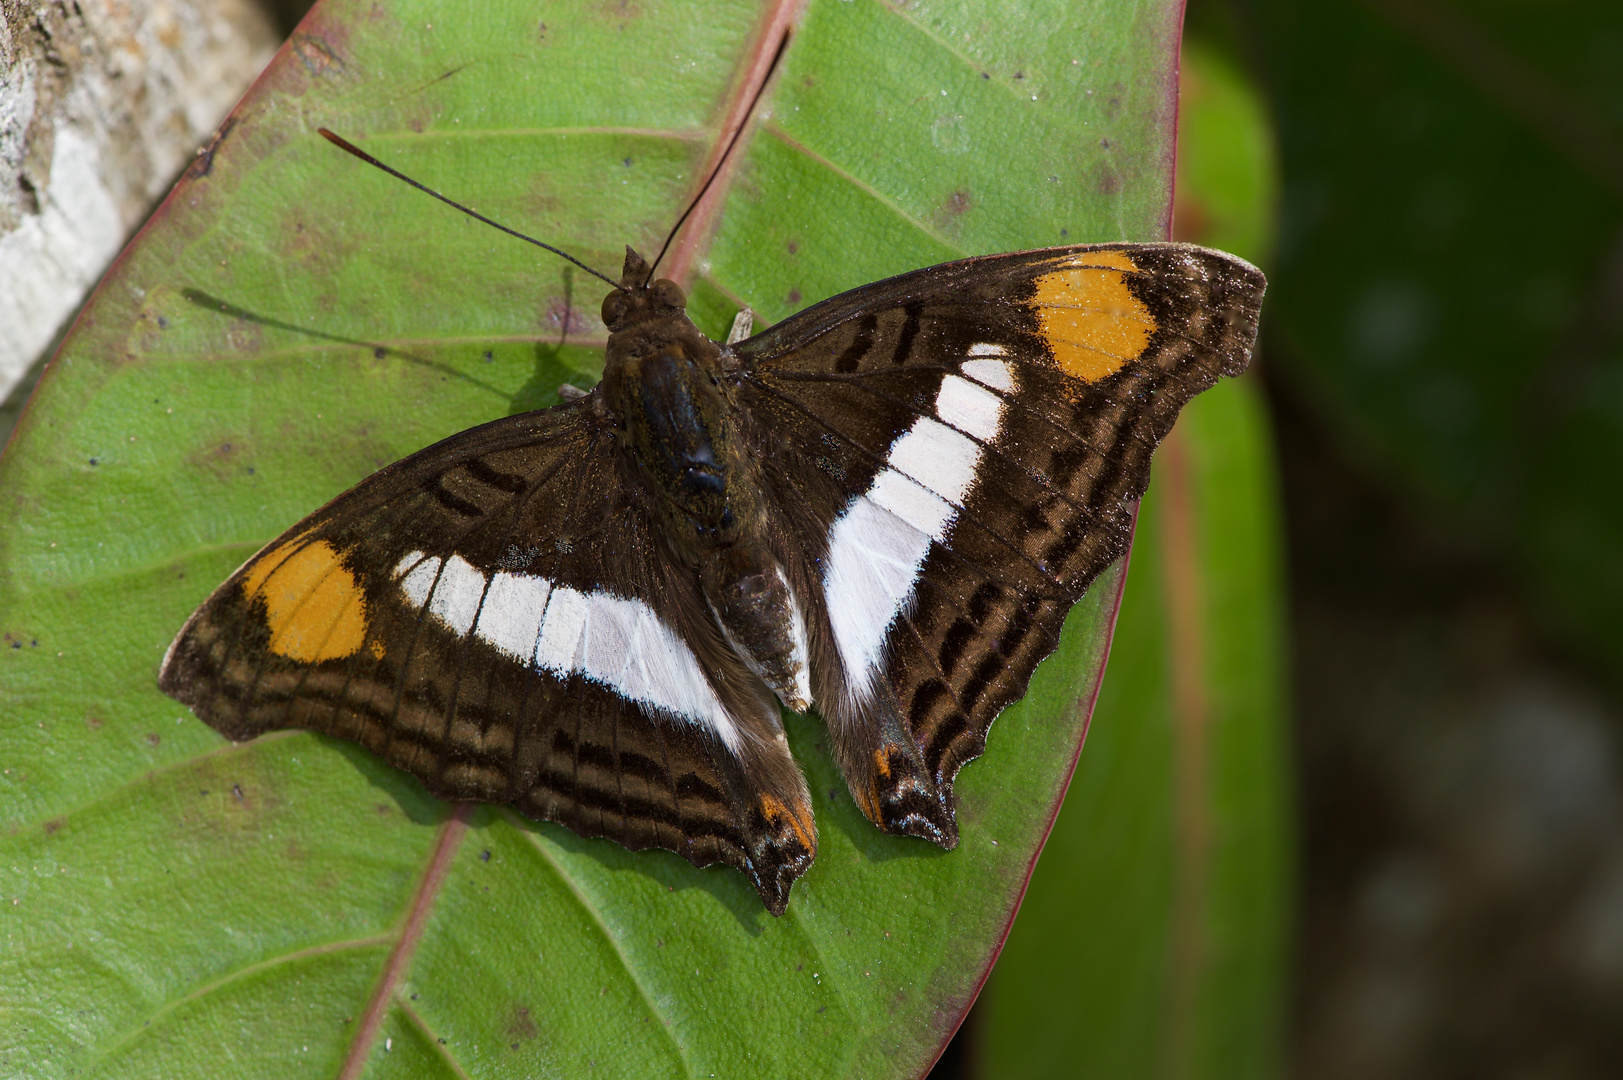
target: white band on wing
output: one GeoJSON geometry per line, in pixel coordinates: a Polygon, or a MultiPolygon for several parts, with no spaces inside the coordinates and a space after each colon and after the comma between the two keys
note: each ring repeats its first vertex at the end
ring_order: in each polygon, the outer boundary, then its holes
{"type": "MultiPolygon", "coordinates": [[[[995,440],[1002,426],[1005,402],[993,389],[1012,393],[1015,383],[1013,368],[1002,360],[974,359],[960,365],[967,378],[945,375],[935,401],[935,417],[920,416],[890,447],[884,465],[866,492],[853,498],[832,527],[823,585],[833,631],[852,704],[870,697],[883,659],[884,644],[892,623],[910,602],[932,542],[944,543],[976,479],[985,444],[995,440]]],[[[992,346],[975,346],[970,355],[988,355],[992,346]]]]}
{"type": "Polygon", "coordinates": [[[629,699],[709,729],[733,752],[738,752],[739,733],[690,648],[646,603],[600,591],[583,592],[534,575],[499,571],[489,578],[457,554],[443,560],[416,550],[397,563],[394,571],[407,602],[420,611],[426,603],[429,612],[460,637],[471,633],[508,656],[560,677],[576,673],[629,699]]]}

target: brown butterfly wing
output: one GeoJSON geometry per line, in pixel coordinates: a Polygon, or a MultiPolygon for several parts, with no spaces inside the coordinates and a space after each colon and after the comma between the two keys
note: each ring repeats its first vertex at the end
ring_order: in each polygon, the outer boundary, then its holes
{"type": "Polygon", "coordinates": [[[852,794],[879,826],[952,845],[957,837],[952,786],[959,767],[983,752],[988,727],[1003,708],[1024,695],[1035,666],[1056,647],[1063,619],[1091,582],[1128,548],[1134,504],[1148,484],[1151,454],[1187,400],[1248,363],[1264,281],[1255,268],[1220,252],[1169,244],[1093,246],[992,256],[909,274],[835,297],[735,347],[746,372],[740,387],[785,525],[819,571],[802,587],[814,597],[816,687],[852,794]],[[911,578],[842,573],[852,556],[894,551],[896,538],[916,561],[911,578]],[[879,676],[867,701],[851,701],[852,652],[871,656],[879,676]],[[839,648],[841,609],[852,626],[864,615],[887,621],[872,643],[847,630],[858,649],[839,648]],[[889,603],[872,598],[886,589],[902,594],[889,603]],[[863,513],[879,525],[848,526],[863,513]]]}
{"type": "Polygon", "coordinates": [[[720,639],[691,579],[667,558],[588,401],[509,418],[461,433],[376,473],[276,539],[228,579],[186,624],[165,659],[159,685],[228,737],[241,740],[278,728],[306,728],[357,742],[448,799],[509,803],[528,817],[558,821],[584,836],[607,836],[630,848],[665,847],[701,866],[723,861],[745,871],[775,914],[815,854],[815,829],[805,786],[782,738],[778,708],[720,639]]]}

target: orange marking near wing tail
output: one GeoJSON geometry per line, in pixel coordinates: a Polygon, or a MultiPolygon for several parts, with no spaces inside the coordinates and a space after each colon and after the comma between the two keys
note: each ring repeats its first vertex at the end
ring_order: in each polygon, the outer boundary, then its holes
{"type": "Polygon", "coordinates": [[[299,547],[298,537],[261,556],[242,581],[245,600],[264,599],[272,652],[296,661],[310,663],[352,656],[361,649],[366,640],[367,620],[365,596],[351,572],[342,565],[338,551],[324,540],[299,547]]]}
{"type": "Polygon", "coordinates": [[[776,823],[780,820],[786,818],[790,827],[806,850],[810,852],[816,850],[815,830],[807,824],[811,816],[809,807],[801,808],[800,814],[772,794],[763,794],[760,799],[763,812],[769,821],[776,823]]]}
{"type": "Polygon", "coordinates": [[[1057,364],[1070,375],[1090,383],[1108,377],[1142,354],[1158,324],[1148,308],[1131,292],[1124,272],[1138,271],[1125,251],[1100,251],[1080,254],[1062,269],[1037,277],[1032,302],[1036,306],[1040,331],[1052,351],[1057,364]]]}
{"type": "Polygon", "coordinates": [[[877,783],[871,781],[866,789],[853,793],[854,800],[861,811],[868,819],[876,824],[880,823],[880,806],[877,783]]]}
{"type": "Polygon", "coordinates": [[[882,825],[882,802],[880,792],[881,783],[890,780],[892,775],[891,762],[893,755],[906,757],[900,747],[886,743],[876,748],[872,753],[873,772],[865,789],[859,793],[853,792],[854,798],[860,810],[876,825],[882,825]]]}

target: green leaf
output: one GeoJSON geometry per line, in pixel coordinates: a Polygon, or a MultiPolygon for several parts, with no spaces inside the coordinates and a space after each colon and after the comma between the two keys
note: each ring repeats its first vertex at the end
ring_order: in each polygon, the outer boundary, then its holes
{"type": "Polygon", "coordinates": [[[1576,0],[1555,12],[1540,5],[1332,0],[1317,4],[1262,0],[1254,19],[1279,117],[1285,182],[1281,254],[1270,303],[1282,344],[1275,357],[1352,450],[1429,501],[1518,572],[1553,626],[1617,676],[1623,668],[1623,472],[1614,465],[1623,435],[1623,324],[1618,321],[1623,258],[1623,7],[1609,0],[1576,0]]]}
{"type": "MultiPolygon", "coordinates": [[[[1157,455],[1151,487],[1141,504],[1128,581],[1086,747],[1017,921],[977,1012],[981,1076],[997,1077],[1267,1077],[1281,1074],[1291,879],[1279,506],[1270,435],[1259,388],[1250,376],[1219,385],[1190,404],[1157,455]]],[[[1228,246],[1250,259],[1265,256],[1272,214],[1273,167],[1267,121],[1257,95],[1218,50],[1186,36],[1183,47],[1176,220],[1181,239],[1228,246]]]]}
{"type": "MultiPolygon", "coordinates": [[[[473,224],[336,152],[314,132],[327,125],[427,183],[612,272],[625,242],[651,251],[691,193],[767,24],[749,3],[547,6],[495,2],[460,20],[430,2],[383,7],[355,0],[318,7],[104,282],[46,375],[0,466],[0,629],[1,895],[12,922],[0,968],[1,1059],[35,1076],[324,1076],[351,1062],[372,1076],[635,1075],[915,1075],[927,1066],[972,999],[1008,925],[1078,749],[1122,578],[1110,571],[1071,616],[1062,644],[959,781],[963,842],[953,854],[876,833],[846,796],[813,719],[794,720],[790,740],[814,790],[822,849],[781,920],[769,917],[739,873],[589,840],[485,806],[453,815],[408,778],[346,743],[295,732],[231,746],[154,688],[163,649],[193,606],[259,545],[375,468],[467,425],[553,401],[560,381],[589,384],[602,364],[594,285],[556,260],[473,224]]],[[[695,253],[694,311],[715,334],[743,301],[771,320],[845,287],[950,257],[1078,240],[1152,239],[1165,231],[1177,4],[1032,5],[990,21],[977,4],[814,1],[804,12],[767,109],[695,253]]]]}
{"type": "Polygon", "coordinates": [[[982,1076],[995,1077],[1273,1076],[1281,1074],[1291,891],[1290,840],[1278,523],[1268,429],[1254,382],[1223,383],[1191,404],[1158,455],[1152,486],[1141,507],[1127,587],[1087,745],[1013,931],[979,1008],[982,1076]]]}
{"type": "Polygon", "coordinates": [[[1272,126],[1259,93],[1240,68],[1216,42],[1193,33],[1185,33],[1180,56],[1180,95],[1176,187],[1173,228],[1174,238],[1227,251],[1259,264],[1271,261],[1276,232],[1278,173],[1272,126]]]}

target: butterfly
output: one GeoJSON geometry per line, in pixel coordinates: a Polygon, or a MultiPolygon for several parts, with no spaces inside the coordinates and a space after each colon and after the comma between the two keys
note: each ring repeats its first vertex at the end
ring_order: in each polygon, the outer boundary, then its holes
{"type": "Polygon", "coordinates": [[[955,776],[984,750],[992,720],[1020,696],[1089,583],[1126,551],[1154,448],[1192,396],[1247,367],[1264,287],[1263,274],[1235,256],[1188,245],[1113,243],[981,256],[907,273],[824,300],[761,332],[713,342],[686,317],[684,292],[631,249],[601,308],[608,334],[602,382],[550,409],[506,417],[449,437],[373,474],[266,545],[214,591],[180,631],[162,662],[159,686],[233,741],[291,727],[356,741],[445,799],[487,801],[634,849],[665,848],[701,867],[722,862],[742,870],[775,916],[817,853],[817,829],[807,785],[786,741],[781,709],[819,712],[855,805],[881,830],[956,846],[955,776]]]}

